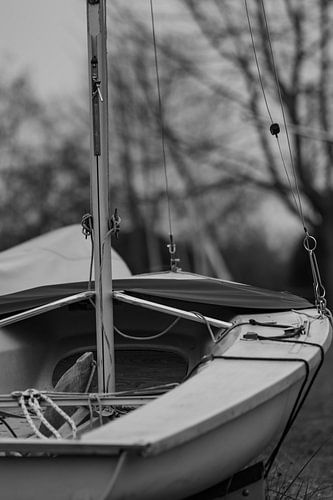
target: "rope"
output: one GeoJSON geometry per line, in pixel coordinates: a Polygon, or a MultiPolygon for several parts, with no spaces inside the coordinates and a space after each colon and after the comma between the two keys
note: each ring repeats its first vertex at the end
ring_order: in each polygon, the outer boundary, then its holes
{"type": "MultiPolygon", "coordinates": [[[[49,438],[42,433],[35,424],[31,415],[31,411],[39,419],[56,439],[63,439],[60,434],[44,417],[39,401],[41,399],[55,409],[68,423],[72,429],[73,437],[76,438],[77,429],[75,424],[69,416],[64,412],[59,407],[46,392],[40,392],[35,389],[28,389],[25,391],[16,391],[12,393],[12,397],[17,401],[26,420],[35,435],[41,439],[47,440],[49,438]]],[[[62,396],[70,398],[74,396],[86,397],[90,415],[90,424],[92,425],[94,414],[94,406],[98,406],[97,414],[98,413],[100,425],[103,425],[103,403],[99,393],[91,393],[87,394],[81,393],[55,392],[50,393],[53,397],[62,396]]],[[[140,389],[136,389],[103,394],[103,396],[138,396],[161,394],[177,387],[180,383],[167,383],[140,389]]],[[[136,407],[120,405],[119,407],[111,405],[112,411],[110,416],[118,417],[136,408],[136,407]]],[[[3,423],[8,429],[14,437],[17,437],[13,430],[5,420],[4,417],[0,416],[0,424],[3,423]]],[[[22,418],[17,415],[8,415],[11,417],[22,418]]],[[[84,406],[81,402],[79,406],[84,406]]]]}
{"type": "Polygon", "coordinates": [[[96,371],[97,365],[96,361],[93,360],[91,368],[91,370],[87,384],[84,392],[87,393],[88,393],[91,385],[93,381],[94,376],[96,371]]]}
{"type": "Polygon", "coordinates": [[[82,232],[85,238],[86,239],[91,236],[92,236],[93,230],[93,218],[91,214],[89,213],[87,213],[83,215],[81,220],[82,232]]]}
{"type": "Polygon", "coordinates": [[[34,413],[56,439],[62,439],[62,437],[58,431],[50,424],[43,414],[39,401],[41,399],[50,405],[71,427],[73,438],[76,438],[77,429],[73,420],[46,394],[35,389],[28,389],[25,391],[12,393],[13,397],[18,398],[18,403],[28,423],[36,436],[42,439],[48,439],[36,426],[29,412],[29,408],[34,413]]]}
{"type": "Polygon", "coordinates": [[[253,356],[236,356],[214,355],[204,355],[184,379],[184,381],[188,380],[199,367],[203,364],[216,359],[231,360],[260,361],[271,361],[294,362],[302,362],[305,367],[305,377],[300,388],[289,416],[284,429],[278,442],[267,461],[265,465],[265,476],[266,478],[282,445],[303,405],[314,382],[323,363],[324,357],[324,351],[321,345],[305,341],[300,341],[286,340],[266,337],[265,340],[283,342],[295,344],[299,343],[305,345],[316,347],[320,350],[320,361],[307,388],[305,389],[310,373],[310,366],[307,360],[300,358],[267,357],[253,356]]]}
{"type": "MultiPolygon", "coordinates": [[[[214,342],[218,343],[222,341],[231,331],[240,326],[248,325],[257,326],[262,326],[272,328],[277,328],[287,330],[288,330],[296,328],[292,325],[289,325],[281,324],[273,322],[260,322],[256,320],[252,319],[248,319],[250,320],[235,323],[230,327],[224,330],[221,330],[221,334],[219,331],[216,337],[216,341],[214,342]]],[[[299,328],[303,325],[301,325],[297,328],[299,328]]],[[[299,311],[294,311],[297,312],[299,311]]]]}
{"type": "Polygon", "coordinates": [[[91,248],[90,267],[89,272],[88,287],[88,291],[91,290],[92,286],[93,263],[94,255],[94,237],[93,222],[93,218],[91,214],[89,213],[85,213],[87,214],[84,214],[81,220],[82,232],[86,240],[89,236],[90,237],[91,243],[91,248]]]}
{"type": "Polygon", "coordinates": [[[95,399],[97,400],[98,406],[98,413],[100,426],[104,425],[103,424],[102,409],[103,411],[102,403],[98,393],[95,394],[95,399]]]}
{"type": "Polygon", "coordinates": [[[194,314],[199,318],[203,320],[204,321],[208,331],[214,343],[218,342],[214,334],[210,324],[206,317],[200,313],[196,311],[190,311],[194,314]]]}
{"type": "Polygon", "coordinates": [[[121,222],[121,218],[118,213],[118,209],[116,208],[115,207],[114,213],[111,218],[111,222],[110,220],[111,225],[111,229],[112,235],[113,233],[118,241],[119,238],[120,226],[121,222]]]}
{"type": "MultiPolygon", "coordinates": [[[[34,423],[30,414],[29,413],[26,403],[26,398],[30,396],[26,390],[19,398],[18,403],[28,424],[36,436],[42,439],[46,440],[47,438],[45,435],[41,433],[34,423]]],[[[52,427],[49,423],[43,416],[41,412],[39,413],[43,417],[40,419],[53,435],[58,438],[61,437],[57,431],[57,430],[52,427]]],[[[28,402],[28,406],[32,408],[36,415],[37,407],[33,407],[33,405],[28,402]]]]}
{"type": "Polygon", "coordinates": [[[173,326],[179,322],[180,318],[181,317],[177,317],[172,323],[161,332],[158,333],[150,336],[141,337],[133,336],[129,334],[125,333],[120,330],[115,326],[114,327],[115,331],[121,336],[128,339],[135,340],[141,340],[143,341],[148,340],[152,340],[160,337],[164,335],[171,330],[173,326]]]}
{"type": "Polygon", "coordinates": [[[90,423],[92,426],[93,414],[93,404],[98,405],[98,410],[94,409],[97,413],[99,418],[99,423],[101,427],[103,424],[103,418],[102,414],[103,408],[99,393],[91,393],[89,394],[88,395],[88,405],[90,413],[90,423]]]}
{"type": "MultiPolygon", "coordinates": [[[[302,385],[290,415],[280,439],[273,451],[271,455],[266,463],[265,468],[265,476],[266,478],[282,445],[285,438],[289,432],[306,399],[313,384],[321,368],[324,361],[324,351],[323,347],[319,344],[306,341],[298,341],[303,345],[307,345],[319,348],[320,354],[320,361],[307,388],[303,395],[303,391],[308,380],[309,372],[307,375],[302,385]]],[[[279,340],[280,342],[291,343],[296,344],[291,340],[279,340]]],[[[307,364],[307,370],[311,371],[306,360],[302,360],[307,364]]]]}
{"type": "Polygon", "coordinates": [[[93,427],[93,419],[94,415],[93,414],[93,408],[90,396],[90,394],[88,398],[88,403],[90,418],[90,429],[94,428],[93,427]]]}
{"type": "Polygon", "coordinates": [[[119,476],[124,464],[127,457],[127,452],[122,452],[120,455],[119,459],[116,466],[113,474],[108,485],[107,486],[105,490],[100,497],[99,500],[105,500],[109,499],[111,494],[113,491],[119,476]]]}
{"type": "Polygon", "coordinates": [[[5,418],[6,417],[0,416],[0,424],[3,424],[9,431],[14,438],[16,438],[18,437],[14,430],[12,428],[8,423],[5,418]]]}

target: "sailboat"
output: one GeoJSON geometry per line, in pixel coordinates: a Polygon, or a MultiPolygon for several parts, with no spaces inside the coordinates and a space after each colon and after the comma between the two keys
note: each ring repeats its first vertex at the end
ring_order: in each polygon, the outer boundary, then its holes
{"type": "MultiPolygon", "coordinates": [[[[89,65],[91,102],[91,179],[93,195],[93,214],[84,230],[93,234],[95,278],[44,282],[45,274],[29,288],[4,290],[0,298],[0,415],[3,428],[0,438],[0,497],[7,500],[140,499],[181,499],[200,494],[234,475],[268,449],[265,474],[269,472],[285,436],[295,419],[329,348],[332,334],[329,315],[322,296],[314,306],[307,300],[285,292],[275,292],[239,283],[183,272],[173,265],[171,271],[131,276],[120,261],[121,272],[112,268],[110,236],[117,228],[117,217],[110,218],[109,204],[106,57],[106,0],[87,0],[89,65]]],[[[20,254],[21,247],[5,258],[20,254]]],[[[40,252],[41,246],[35,241],[32,245],[40,252]]]]}

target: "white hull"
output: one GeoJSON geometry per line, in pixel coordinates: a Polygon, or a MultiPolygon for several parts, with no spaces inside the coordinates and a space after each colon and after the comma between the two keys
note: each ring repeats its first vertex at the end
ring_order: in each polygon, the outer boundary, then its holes
{"type": "MultiPolygon", "coordinates": [[[[310,379],[320,360],[319,348],[301,342],[315,342],[327,349],[331,339],[328,318],[313,320],[307,334],[300,337],[293,344],[271,341],[246,341],[241,338],[246,332],[255,330],[265,336],[276,336],[276,329],[246,325],[235,328],[224,341],[214,345],[204,327],[199,336],[197,331],[186,328],[172,347],[179,352],[189,353],[190,367],[204,354],[245,357],[291,358],[292,362],[276,360],[264,361],[215,359],[202,364],[194,375],[174,389],[121,418],[84,434],[77,440],[0,439],[0,451],[29,451],[30,457],[0,457],[0,497],[9,500],[37,500],[110,499],[114,500],[137,499],[180,499],[201,491],[227,478],[245,466],[279,438],[291,412],[305,375],[305,364],[294,359],[306,359],[311,370],[310,379]],[[115,478],[117,465],[124,460],[115,478]],[[42,452],[57,456],[41,456],[42,452]]],[[[303,315],[298,312],[249,315],[261,321],[276,321],[280,323],[297,325],[303,315]]],[[[58,355],[63,348],[62,356],[74,350],[73,338],[67,346],[60,334],[53,338],[54,346],[59,342],[58,355]]],[[[151,343],[148,348],[172,348],[167,342],[175,338],[171,336],[151,343]]],[[[316,315],[315,309],[308,310],[307,314],[316,315]]],[[[45,364],[42,379],[47,380],[45,364]]],[[[50,341],[50,352],[57,352],[50,341]]],[[[241,321],[249,318],[245,316],[236,318],[241,321]]]]}
{"type": "Polygon", "coordinates": [[[268,403],[229,423],[199,438],[157,456],[143,458],[127,457],[115,487],[110,496],[106,494],[119,458],[110,456],[95,456],[91,453],[87,456],[64,456],[54,459],[38,458],[0,458],[0,496],[8,500],[34,500],[38,499],[59,500],[69,500],[81,498],[119,500],[132,499],[160,500],[180,499],[201,491],[227,478],[247,464],[254,458],[268,445],[282,427],[284,420],[288,413],[288,395],[295,396],[295,390],[276,397],[268,403]]]}

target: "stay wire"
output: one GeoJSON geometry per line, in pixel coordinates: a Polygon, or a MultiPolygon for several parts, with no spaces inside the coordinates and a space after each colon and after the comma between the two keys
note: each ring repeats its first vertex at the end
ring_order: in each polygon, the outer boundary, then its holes
{"type": "Polygon", "coordinates": [[[157,45],[155,27],[155,22],[153,4],[153,0],[149,0],[150,4],[150,8],[152,29],[152,34],[154,51],[154,55],[156,78],[157,89],[158,97],[158,105],[160,126],[161,140],[163,163],[165,182],[167,204],[168,216],[169,228],[170,244],[174,245],[173,244],[173,233],[172,226],[171,207],[169,191],[169,184],[168,177],[166,156],[165,139],[165,134],[164,117],[161,94],[160,81],[159,68],[157,50],[157,45]]]}
{"type": "Polygon", "coordinates": [[[269,116],[271,122],[273,125],[273,120],[271,112],[269,107],[268,102],[262,77],[259,63],[255,44],[253,31],[251,22],[250,17],[247,0],[244,0],[245,7],[248,25],[251,38],[251,42],[257,70],[260,84],[267,112],[269,116]]]}
{"type": "Polygon", "coordinates": [[[277,67],[274,54],[271,35],[269,27],[268,20],[265,7],[264,0],[260,0],[265,26],[269,47],[271,58],[272,66],[273,64],[274,77],[279,99],[285,130],[289,153],[291,165],[293,173],[295,186],[297,197],[298,203],[297,205],[299,213],[303,226],[305,232],[307,232],[306,228],[305,219],[303,211],[299,187],[297,179],[296,170],[295,164],[292,151],[290,138],[287,125],[286,116],[282,96],[281,87],[278,76],[277,67]]]}
{"type": "MultiPolygon", "coordinates": [[[[272,44],[270,32],[265,8],[263,0],[260,0],[265,24],[266,31],[274,74],[274,78],[277,89],[286,135],[289,153],[296,191],[296,195],[295,196],[290,177],[284,157],[279,139],[277,134],[273,134],[276,138],[280,156],[288,182],[291,190],[291,194],[304,229],[306,233],[305,219],[302,206],[299,187],[297,181],[296,170],[292,152],[291,143],[289,135],[283,103],[281,89],[279,81],[272,44]]],[[[267,97],[264,84],[257,53],[252,25],[247,0],[244,0],[246,14],[251,40],[252,47],[260,85],[266,108],[272,126],[274,123],[267,97]]]]}
{"type": "MultiPolygon", "coordinates": [[[[326,310],[325,288],[322,284],[319,270],[314,252],[310,247],[310,240],[314,240],[316,247],[316,242],[315,238],[311,236],[306,226],[299,186],[296,171],[295,162],[293,156],[284,107],[282,96],[281,86],[278,75],[277,67],[274,54],[271,35],[265,7],[264,0],[260,0],[261,9],[265,27],[265,32],[267,36],[270,58],[273,70],[275,82],[285,130],[294,182],[294,189],[291,181],[278,136],[280,129],[279,124],[271,123],[270,131],[276,138],[279,152],[295,206],[297,212],[301,222],[305,235],[303,244],[307,251],[308,251],[313,279],[315,302],[318,310],[321,314],[325,314],[326,310]]],[[[272,122],[272,115],[269,107],[257,54],[248,6],[247,0],[244,0],[247,19],[252,43],[252,47],[262,92],[269,117],[272,122]]]]}

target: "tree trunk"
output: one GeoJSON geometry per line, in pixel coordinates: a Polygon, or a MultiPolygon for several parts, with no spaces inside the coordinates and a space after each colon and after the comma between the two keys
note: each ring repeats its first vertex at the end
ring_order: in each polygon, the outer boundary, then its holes
{"type": "MultiPolygon", "coordinates": [[[[322,283],[326,290],[326,297],[329,309],[333,307],[333,206],[327,210],[327,211],[321,227],[320,235],[318,243],[318,261],[321,274],[322,283]]],[[[329,204],[333,205],[333,202],[329,204]]]]}

